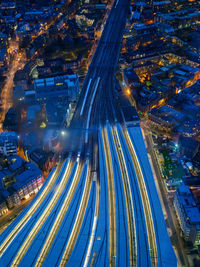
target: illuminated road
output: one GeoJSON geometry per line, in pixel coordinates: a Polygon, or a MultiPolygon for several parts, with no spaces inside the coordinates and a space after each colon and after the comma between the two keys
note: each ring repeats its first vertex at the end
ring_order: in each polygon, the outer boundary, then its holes
{"type": "Polygon", "coordinates": [[[12,106],[12,101],[13,83],[14,76],[16,72],[17,71],[24,68],[25,63],[25,56],[18,53],[13,60],[10,67],[5,84],[1,90],[1,112],[0,123],[2,123],[4,121],[5,115],[10,107],[12,106]]]}
{"type": "Polygon", "coordinates": [[[48,177],[39,193],[33,201],[0,236],[0,266],[75,266],[142,266],[176,267],[177,262],[167,231],[162,210],[156,189],[144,142],[138,122],[129,124],[126,123],[126,117],[122,116],[123,110],[116,102],[114,76],[119,54],[123,32],[128,12],[128,0],[116,0],[113,5],[86,76],[76,110],[71,125],[66,129],[66,134],[63,138],[63,159],[48,177]]]}
{"type": "MultiPolygon", "coordinates": [[[[1,104],[0,121],[1,125],[0,128],[2,128],[2,123],[8,110],[13,106],[12,95],[13,97],[13,88],[14,84],[13,81],[15,74],[18,70],[22,70],[27,62],[25,49],[19,49],[19,41],[14,40],[10,40],[8,49],[7,50],[9,54],[13,57],[13,59],[9,67],[8,73],[6,74],[7,78],[4,85],[1,89],[1,96],[0,94],[1,104]]],[[[34,37],[32,37],[31,42],[32,42],[38,37],[42,34],[48,33],[49,28],[61,17],[60,12],[58,15],[51,19],[49,23],[45,25],[45,29],[42,25],[34,37]]],[[[66,12],[66,9],[68,5],[71,1],[66,1],[66,5],[65,3],[62,8],[62,12],[66,12]]]]}

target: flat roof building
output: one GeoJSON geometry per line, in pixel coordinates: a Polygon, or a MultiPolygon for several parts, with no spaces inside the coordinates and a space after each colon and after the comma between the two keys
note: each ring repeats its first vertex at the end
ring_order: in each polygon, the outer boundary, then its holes
{"type": "Polygon", "coordinates": [[[0,154],[4,156],[7,156],[13,154],[17,154],[18,138],[15,132],[2,132],[0,135],[0,154]]]}
{"type": "Polygon", "coordinates": [[[69,101],[73,101],[76,100],[79,90],[79,85],[78,76],[75,74],[71,75],[57,75],[57,76],[40,79],[35,79],[34,82],[34,86],[36,94],[36,100],[40,102],[45,102],[49,100],[55,99],[59,99],[61,100],[65,99],[69,101]]]}
{"type": "Polygon", "coordinates": [[[185,239],[188,241],[192,242],[192,244],[196,246],[200,245],[200,212],[194,199],[191,192],[190,193],[189,187],[184,184],[181,184],[181,185],[177,190],[175,194],[174,200],[174,204],[176,212],[180,225],[182,231],[185,239]]]}

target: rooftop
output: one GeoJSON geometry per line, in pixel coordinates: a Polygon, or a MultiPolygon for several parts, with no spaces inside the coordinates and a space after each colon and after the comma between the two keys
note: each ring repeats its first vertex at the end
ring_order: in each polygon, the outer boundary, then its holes
{"type": "Polygon", "coordinates": [[[177,191],[178,197],[186,216],[187,220],[189,220],[191,224],[200,224],[200,212],[197,207],[196,203],[193,197],[191,191],[190,193],[189,187],[182,183],[178,189],[177,191]]]}

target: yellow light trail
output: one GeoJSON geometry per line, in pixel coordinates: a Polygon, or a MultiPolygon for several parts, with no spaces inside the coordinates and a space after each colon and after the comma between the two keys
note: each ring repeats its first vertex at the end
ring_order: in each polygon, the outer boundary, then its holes
{"type": "Polygon", "coordinates": [[[64,250],[64,252],[60,262],[60,265],[58,266],[66,266],[74,247],[76,241],[81,228],[88,202],[91,188],[92,183],[91,182],[90,176],[91,172],[90,165],[87,170],[87,175],[86,179],[83,193],[81,201],[79,208],[74,225],[67,244],[64,250]]]}
{"type": "Polygon", "coordinates": [[[96,228],[98,220],[100,204],[100,186],[99,181],[97,178],[96,195],[95,212],[93,223],[92,229],[90,237],[90,239],[87,251],[84,262],[83,267],[87,267],[89,263],[90,258],[93,245],[96,232],[96,228]]]}
{"type": "Polygon", "coordinates": [[[123,133],[130,152],[134,166],[138,182],[140,190],[140,193],[142,201],[144,212],[146,225],[148,240],[149,245],[151,261],[152,266],[158,266],[157,255],[157,248],[155,232],[152,214],[149,200],[144,178],[139,161],[138,160],[136,152],[134,147],[132,143],[128,132],[126,128],[125,130],[124,128],[123,133]]]}
{"type": "Polygon", "coordinates": [[[113,266],[113,260],[116,256],[117,251],[116,232],[116,205],[115,194],[114,181],[114,177],[112,163],[108,139],[108,135],[106,129],[102,129],[103,144],[105,153],[106,165],[107,175],[108,189],[109,209],[109,266],[113,266]]]}
{"type": "Polygon", "coordinates": [[[14,239],[19,232],[25,225],[33,215],[40,206],[43,201],[51,189],[56,180],[61,169],[62,164],[58,164],[58,165],[52,176],[48,182],[40,195],[29,210],[28,211],[19,222],[6,238],[0,247],[0,256],[4,255],[3,254],[14,239]]]}
{"type": "Polygon", "coordinates": [[[64,174],[60,183],[56,189],[56,190],[52,198],[38,220],[37,219],[37,223],[34,226],[21,246],[16,256],[12,262],[11,267],[18,266],[24,256],[31,244],[37,234],[48,217],[56,204],[66,185],[69,177],[72,170],[73,164],[72,160],[70,160],[68,164],[64,174]]]}
{"type": "Polygon", "coordinates": [[[42,265],[49,251],[54,240],[62,222],[67,211],[71,202],[78,184],[83,169],[83,165],[79,163],[76,170],[73,181],[66,197],[62,205],[54,223],[45,242],[39,255],[36,262],[35,267],[43,266],[42,265]]]}
{"type": "Polygon", "coordinates": [[[129,244],[129,248],[130,266],[136,266],[137,252],[136,233],[136,229],[135,225],[134,214],[133,203],[131,193],[130,182],[128,173],[126,163],[124,156],[122,152],[122,148],[116,127],[115,125],[112,129],[112,133],[117,153],[119,163],[121,172],[123,185],[124,189],[125,198],[127,210],[127,218],[128,230],[129,244]]]}

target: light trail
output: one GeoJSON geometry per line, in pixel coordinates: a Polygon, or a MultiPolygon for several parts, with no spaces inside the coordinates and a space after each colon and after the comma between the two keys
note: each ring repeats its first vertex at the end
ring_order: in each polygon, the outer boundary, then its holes
{"type": "Polygon", "coordinates": [[[92,250],[92,248],[93,246],[96,233],[96,229],[98,220],[98,217],[96,216],[94,216],[92,231],[91,233],[90,240],[88,248],[86,255],[86,256],[83,267],[87,267],[89,263],[92,250]]]}
{"type": "Polygon", "coordinates": [[[115,3],[115,8],[116,8],[119,2],[119,0],[117,0],[116,5],[115,3]]]}
{"type": "Polygon", "coordinates": [[[98,220],[100,204],[100,185],[98,180],[97,178],[96,195],[96,200],[95,215],[94,217],[92,230],[91,234],[88,248],[85,259],[84,264],[83,266],[86,267],[88,266],[90,259],[94,242],[95,238],[96,231],[98,220]]]}
{"type": "Polygon", "coordinates": [[[12,262],[11,267],[13,267],[19,264],[22,259],[30,246],[32,242],[44,223],[50,214],[61,195],[65,187],[67,182],[73,166],[73,162],[70,160],[66,168],[65,172],[59,185],[56,189],[56,191],[53,196],[53,197],[49,203],[46,208],[38,219],[37,222],[29,233],[27,238],[25,239],[13,261],[12,262]]]}
{"type": "Polygon", "coordinates": [[[115,192],[114,186],[114,182],[113,178],[114,176],[113,172],[112,163],[109,144],[108,139],[108,137],[106,129],[102,129],[102,137],[105,154],[106,163],[107,171],[108,192],[109,204],[109,266],[113,266],[113,260],[116,256],[117,249],[116,234],[116,204],[115,196],[114,192],[115,192]]]}
{"type": "MultiPolygon", "coordinates": [[[[145,181],[145,172],[142,172],[143,163],[139,161],[136,148],[133,144],[129,135],[125,129],[123,132],[124,138],[128,148],[125,153],[122,150],[122,144],[124,141],[121,142],[116,129],[114,125],[112,129],[112,138],[110,136],[106,128],[101,130],[104,154],[106,165],[105,171],[107,175],[109,206],[109,238],[105,236],[109,243],[109,266],[116,265],[117,249],[119,255],[119,243],[117,243],[118,232],[116,233],[119,221],[117,206],[123,212],[122,205],[117,205],[122,198],[127,208],[128,228],[129,242],[130,264],[131,265],[134,257],[138,257],[137,252],[137,243],[134,244],[130,242],[133,238],[136,231],[135,225],[138,217],[144,219],[143,210],[144,208],[145,221],[147,228],[148,240],[152,255],[152,265],[158,265],[157,258],[157,245],[155,235],[156,227],[153,223],[153,217],[149,198],[145,181]],[[135,181],[135,171],[138,180],[136,193],[140,204],[139,211],[140,216],[134,218],[133,206],[134,204],[134,195],[132,192],[132,184],[130,172],[131,167],[126,162],[128,150],[130,151],[131,156],[135,170],[134,175],[135,181]],[[124,189],[124,193],[118,194],[115,187],[117,185],[124,189]],[[117,151],[117,156],[113,156],[112,150],[117,151]],[[114,146],[109,143],[110,139],[114,140],[114,146]],[[120,178],[120,183],[114,179],[117,172],[116,178],[120,178]],[[130,251],[134,247],[135,252],[130,251]],[[137,256],[131,256],[133,252],[137,256]],[[112,163],[113,157],[116,162],[112,163]],[[118,172],[114,171],[117,166],[118,172]]],[[[68,243],[66,240],[64,244],[65,251],[60,252],[61,257],[60,266],[65,266],[74,248],[84,220],[89,199],[91,190],[92,178],[90,166],[88,161],[87,176],[85,180],[83,192],[80,205],[77,204],[78,211],[74,212],[73,222],[76,222],[69,227],[73,227],[68,243]]],[[[80,114],[86,123],[86,128],[85,143],[88,144],[89,127],[94,103],[101,77],[106,74],[100,68],[111,68],[107,61],[108,67],[102,60],[103,57],[109,59],[108,53],[104,53],[102,49],[96,54],[98,60],[93,73],[94,85],[93,89],[88,100],[88,117],[85,111],[85,107],[91,84],[93,78],[90,78],[89,83],[84,85],[87,87],[80,114]]],[[[77,187],[80,176],[76,170],[73,182],[65,198],[62,196],[64,203],[60,204],[57,217],[56,217],[48,236],[36,262],[36,266],[42,265],[56,237],[56,235],[74,195],[77,187]]],[[[54,195],[51,200],[51,206],[49,202],[46,210],[40,209],[42,215],[38,220],[26,239],[24,240],[18,253],[13,262],[12,266],[20,264],[21,260],[31,245],[33,240],[48,218],[54,207],[58,205],[58,200],[63,192],[67,182],[64,176],[61,181],[56,190],[54,195]]],[[[12,234],[0,249],[1,256],[5,252],[7,247],[12,244],[13,240],[29,220],[34,212],[38,209],[52,187],[56,183],[57,175],[53,174],[54,181],[46,192],[46,186],[41,195],[45,193],[38,203],[33,205],[33,207],[22,224],[18,223],[19,229],[13,230],[12,234]]],[[[96,203],[95,216],[90,218],[91,225],[93,220],[93,224],[91,233],[88,237],[87,246],[84,252],[87,250],[84,266],[88,266],[95,237],[99,210],[99,201],[96,197],[96,203]]],[[[111,28],[104,33],[113,38],[113,27],[109,26],[116,20],[115,16],[107,25],[111,28]]],[[[106,45],[102,42],[105,50],[107,45],[112,44],[109,38],[104,38],[106,45]]],[[[117,7],[120,12],[121,5],[119,4],[119,0],[116,0],[113,9],[117,7]]],[[[93,182],[97,184],[96,190],[96,195],[99,196],[98,178],[93,182]]],[[[107,103],[112,105],[112,101],[108,102],[107,103]]],[[[124,211],[123,219],[126,215],[124,211]]],[[[127,234],[123,236],[127,239],[127,234]]],[[[126,227],[124,232],[127,233],[126,227]]],[[[58,246],[60,245],[58,238],[58,246]]]]}
{"type": "Polygon", "coordinates": [[[87,119],[86,128],[85,143],[88,143],[88,134],[89,126],[91,115],[92,108],[94,100],[98,86],[100,81],[100,77],[98,77],[97,81],[92,97],[90,105],[87,119]]]}
{"type": "Polygon", "coordinates": [[[108,253],[109,251],[108,247],[109,239],[109,231],[106,229],[109,229],[109,224],[108,217],[109,213],[108,206],[107,180],[106,172],[106,163],[105,159],[104,152],[102,137],[100,129],[99,128],[98,136],[98,140],[99,148],[98,152],[99,158],[99,167],[98,165],[99,172],[99,176],[97,179],[97,194],[96,199],[98,203],[98,197],[99,199],[99,204],[97,204],[97,206],[99,205],[98,210],[98,214],[96,210],[96,216],[98,216],[98,220],[96,232],[96,238],[95,238],[91,253],[90,259],[89,266],[104,266],[108,265],[109,261],[109,257],[108,253]]]}
{"type": "MultiPolygon", "coordinates": [[[[83,220],[89,198],[91,187],[91,181],[90,177],[89,177],[91,173],[90,166],[88,166],[87,172],[84,189],[81,201],[74,225],[69,238],[60,262],[59,266],[66,266],[66,265],[71,254],[78,236],[83,220]]],[[[87,164],[89,164],[88,161],[87,164]]]]}
{"type": "Polygon", "coordinates": [[[86,93],[84,99],[80,114],[80,116],[82,116],[84,109],[86,101],[90,86],[92,79],[93,78],[90,78],[89,83],[87,87],[86,93]]]}
{"type": "Polygon", "coordinates": [[[35,266],[37,267],[42,266],[43,263],[48,253],[55,238],[61,224],[68,209],[71,202],[76,189],[80,178],[83,167],[81,164],[78,164],[76,171],[74,175],[73,181],[65,199],[62,205],[54,223],[43,246],[41,251],[37,259],[35,266]]]}
{"type": "Polygon", "coordinates": [[[146,187],[144,178],[139,161],[138,160],[136,152],[134,147],[132,143],[128,132],[125,128],[123,132],[124,133],[124,137],[129,148],[129,149],[132,159],[137,177],[140,190],[140,194],[142,199],[143,206],[145,217],[148,239],[149,244],[149,248],[151,252],[150,254],[152,266],[158,266],[157,246],[156,239],[155,231],[154,227],[153,218],[152,216],[150,204],[146,187]]]}
{"type": "Polygon", "coordinates": [[[128,231],[129,239],[129,248],[130,266],[134,266],[134,260],[137,259],[137,245],[136,238],[136,229],[134,216],[133,199],[131,191],[130,183],[130,179],[128,173],[126,163],[124,156],[122,152],[123,151],[116,127],[117,126],[113,126],[112,133],[117,153],[121,171],[125,197],[126,204],[127,210],[128,231]]]}
{"type": "Polygon", "coordinates": [[[122,154],[125,159],[129,176],[131,187],[132,197],[134,201],[134,208],[135,220],[134,222],[136,229],[137,251],[137,259],[134,259],[134,264],[140,266],[152,266],[151,263],[149,244],[147,233],[147,226],[148,228],[145,218],[144,209],[140,192],[140,188],[139,186],[138,179],[128,146],[127,145],[122,131],[120,125],[117,124],[117,132],[121,145],[122,148],[123,146],[123,152],[122,154]]]}
{"type": "MultiPolygon", "coordinates": [[[[37,199],[28,211],[15,227],[11,232],[6,238],[0,247],[0,258],[3,255],[8,247],[18,234],[28,222],[36,211],[40,206],[43,201],[44,200],[51,189],[56,180],[61,169],[61,165],[59,164],[57,167],[56,171],[54,172],[52,176],[48,182],[45,186],[45,188],[43,184],[42,192],[37,199]]],[[[68,160],[66,160],[63,165],[64,167],[67,162],[68,164],[68,160]]]]}

